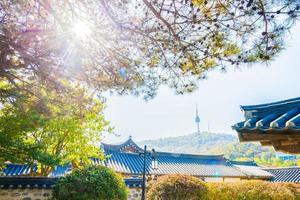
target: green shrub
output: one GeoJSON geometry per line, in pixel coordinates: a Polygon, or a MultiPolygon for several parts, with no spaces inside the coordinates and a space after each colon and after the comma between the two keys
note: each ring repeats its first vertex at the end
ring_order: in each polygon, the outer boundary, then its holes
{"type": "Polygon", "coordinates": [[[102,166],[100,167],[91,167],[81,170],[77,170],[66,176],[60,179],[55,186],[53,195],[54,199],[59,200],[121,200],[127,200],[127,188],[121,176],[112,170],[102,166]]]}
{"type": "Polygon", "coordinates": [[[205,183],[198,178],[192,176],[179,174],[174,174],[172,175],[167,175],[159,177],[156,181],[153,181],[150,185],[147,196],[148,200],[201,200],[208,199],[207,195],[208,191],[206,183],[205,183]]]}
{"type": "Polygon", "coordinates": [[[276,184],[282,187],[286,187],[291,190],[291,191],[295,196],[296,198],[294,199],[299,200],[300,200],[300,195],[299,188],[297,191],[297,185],[293,183],[278,183],[276,184]]]}
{"type": "Polygon", "coordinates": [[[241,181],[243,182],[229,183],[209,183],[209,194],[210,200],[296,200],[296,191],[291,185],[283,184],[279,184],[262,181],[241,181]]]}

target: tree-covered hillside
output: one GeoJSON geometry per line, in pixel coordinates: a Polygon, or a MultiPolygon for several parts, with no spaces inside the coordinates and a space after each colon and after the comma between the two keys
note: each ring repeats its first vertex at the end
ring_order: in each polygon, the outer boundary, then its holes
{"type": "Polygon", "coordinates": [[[156,151],[179,152],[183,153],[200,154],[223,154],[231,160],[255,160],[258,164],[266,166],[290,166],[297,165],[297,160],[289,161],[284,161],[276,158],[276,153],[272,147],[263,147],[258,143],[239,143],[237,136],[230,134],[217,133],[201,132],[200,134],[196,133],[177,137],[172,137],[164,138],[156,140],[147,140],[139,142],[139,144],[147,144],[150,149],[154,147],[156,151]]]}
{"type": "Polygon", "coordinates": [[[225,134],[219,134],[204,132],[200,134],[196,133],[177,137],[171,137],[163,138],[156,140],[146,140],[139,143],[142,144],[147,144],[149,147],[154,148],[158,151],[178,152],[187,153],[207,154],[208,153],[218,154],[223,153],[223,149],[215,149],[216,146],[223,147],[237,143],[238,141],[237,137],[233,135],[225,134]]]}

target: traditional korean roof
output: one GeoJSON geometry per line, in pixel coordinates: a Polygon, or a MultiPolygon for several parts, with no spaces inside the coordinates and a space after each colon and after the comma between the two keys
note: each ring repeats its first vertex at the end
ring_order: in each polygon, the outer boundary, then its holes
{"type": "MultiPolygon", "coordinates": [[[[156,152],[151,155],[149,150],[146,157],[146,173],[152,175],[161,175],[178,173],[187,174],[200,177],[224,177],[257,178],[266,179],[272,177],[267,173],[263,173],[254,162],[247,162],[229,161],[222,155],[206,155],[188,154],[164,152],[156,152]],[[151,164],[153,157],[156,159],[158,164],[157,169],[152,168],[151,164]]],[[[141,154],[144,150],[140,147],[129,138],[126,142],[116,145],[106,144],[102,144],[102,147],[107,157],[103,162],[96,158],[91,158],[95,165],[103,165],[120,173],[132,176],[138,176],[142,174],[143,170],[143,158],[141,154]]],[[[9,164],[3,171],[4,175],[9,176],[19,176],[28,175],[29,166],[25,165],[19,165],[9,164]]],[[[60,177],[70,173],[72,169],[70,165],[64,166],[57,166],[50,175],[49,177],[60,177]]],[[[35,166],[34,170],[37,170],[35,166]]]]}
{"type": "Polygon", "coordinates": [[[240,106],[244,113],[245,120],[234,125],[233,128],[238,132],[239,138],[241,142],[246,141],[260,141],[262,145],[274,146],[275,150],[286,152],[295,153],[300,153],[300,98],[296,98],[277,102],[258,105],[244,106],[240,106]]]}
{"type": "Polygon", "coordinates": [[[276,182],[283,182],[296,183],[300,183],[300,167],[286,167],[284,168],[266,168],[265,170],[272,174],[273,175],[273,179],[271,179],[271,181],[276,182]]]}
{"type": "MultiPolygon", "coordinates": [[[[146,160],[146,170],[148,174],[159,175],[169,174],[174,173],[183,173],[192,175],[196,176],[209,177],[246,177],[246,175],[238,170],[234,167],[221,155],[205,155],[183,154],[179,153],[159,152],[155,152],[155,155],[150,155],[150,150],[146,160]],[[152,169],[151,164],[152,156],[154,156],[158,162],[158,169],[152,169]]],[[[103,144],[102,147],[105,153],[110,156],[103,162],[101,162],[97,159],[93,159],[95,164],[103,164],[108,167],[113,169],[121,173],[135,175],[142,174],[143,170],[143,158],[141,154],[144,150],[137,145],[130,137],[126,142],[118,145],[103,144]]]]}
{"type": "MultiPolygon", "coordinates": [[[[198,155],[178,154],[158,152],[156,154],[156,158],[158,162],[158,169],[151,169],[151,156],[147,156],[146,163],[146,170],[148,174],[159,175],[178,173],[190,174],[190,175],[206,177],[245,177],[246,175],[241,172],[233,167],[226,159],[221,156],[198,155]]],[[[111,156],[104,161],[104,165],[110,168],[112,168],[118,172],[126,174],[136,174],[134,175],[142,174],[143,170],[143,159],[141,155],[132,153],[109,151],[104,152],[111,156]]],[[[100,163],[97,159],[93,159],[96,164],[100,163]]]]}
{"type": "MultiPolygon", "coordinates": [[[[199,155],[163,152],[155,152],[155,155],[150,156],[150,150],[146,157],[146,170],[148,174],[161,175],[175,173],[182,173],[204,177],[246,177],[247,175],[237,169],[226,159],[221,155],[199,155]],[[153,170],[151,166],[152,156],[155,156],[158,162],[158,168],[153,170]]],[[[143,158],[140,153],[144,150],[140,147],[129,138],[126,142],[118,145],[102,144],[103,149],[108,158],[103,161],[92,157],[92,159],[95,165],[104,165],[118,172],[130,175],[141,175],[143,171],[143,158]]],[[[6,175],[13,176],[18,176],[28,174],[28,165],[8,165],[6,169],[3,171],[6,175]]],[[[50,176],[53,177],[59,177],[64,175],[71,170],[71,166],[57,166],[50,176]]]]}
{"type": "Polygon", "coordinates": [[[143,149],[141,148],[133,141],[131,136],[130,135],[129,139],[122,143],[118,144],[110,144],[102,143],[101,147],[105,150],[110,151],[123,151],[135,153],[143,152],[143,149]]]}
{"type": "Polygon", "coordinates": [[[245,173],[250,178],[262,178],[269,179],[273,178],[273,175],[267,171],[266,171],[261,167],[257,165],[254,161],[231,161],[231,163],[241,171],[245,173]]]}
{"type": "MultiPolygon", "coordinates": [[[[1,176],[1,173],[6,176],[28,176],[32,173],[30,172],[36,172],[37,170],[37,166],[30,167],[29,165],[25,164],[7,164],[0,174],[1,176]]],[[[70,165],[66,165],[64,166],[56,166],[49,176],[50,177],[54,178],[55,177],[59,177],[64,176],[69,173],[70,173],[71,169],[71,167],[70,165]]]]}
{"type": "Polygon", "coordinates": [[[37,166],[34,166],[32,169],[29,165],[17,164],[7,164],[5,169],[1,172],[3,173],[7,176],[18,176],[23,175],[21,176],[31,175],[29,174],[33,171],[34,173],[37,169],[37,166]]]}

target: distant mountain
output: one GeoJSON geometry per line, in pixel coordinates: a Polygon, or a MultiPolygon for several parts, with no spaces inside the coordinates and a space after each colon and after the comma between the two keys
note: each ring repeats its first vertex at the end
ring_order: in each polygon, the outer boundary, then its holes
{"type": "Polygon", "coordinates": [[[155,140],[145,140],[136,143],[141,146],[145,144],[148,146],[148,150],[153,148],[157,151],[175,152],[179,153],[202,154],[224,154],[228,159],[233,160],[247,161],[251,160],[255,160],[258,164],[268,166],[292,166],[297,164],[297,160],[289,160],[287,161],[281,160],[276,157],[276,153],[273,148],[269,147],[263,147],[258,143],[239,143],[237,136],[229,134],[219,133],[202,132],[200,133],[195,133],[187,135],[175,137],[171,137],[163,138],[155,140]]]}
{"type": "Polygon", "coordinates": [[[230,146],[238,142],[237,136],[228,134],[216,133],[202,132],[200,133],[195,133],[187,135],[175,137],[169,137],[156,140],[145,140],[137,143],[140,145],[147,144],[148,148],[153,148],[158,151],[177,152],[185,153],[206,154],[224,154],[226,149],[230,146]]]}

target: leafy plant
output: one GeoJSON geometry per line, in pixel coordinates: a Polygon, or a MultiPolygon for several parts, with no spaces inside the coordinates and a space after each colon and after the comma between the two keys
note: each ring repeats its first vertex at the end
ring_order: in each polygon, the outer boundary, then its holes
{"type": "Polygon", "coordinates": [[[295,187],[293,185],[283,184],[279,184],[262,181],[241,181],[243,182],[229,183],[212,183],[208,184],[209,186],[209,194],[210,200],[267,200],[296,200],[297,194],[295,187]]]}
{"type": "Polygon", "coordinates": [[[52,170],[55,165],[72,164],[74,168],[82,166],[82,163],[89,164],[91,156],[99,159],[103,158],[103,153],[99,147],[102,132],[111,130],[108,123],[105,119],[102,112],[104,108],[102,102],[90,95],[88,91],[79,86],[65,85],[68,89],[64,93],[60,93],[55,90],[47,90],[41,86],[36,86],[38,96],[30,94],[26,92],[5,89],[9,95],[5,100],[1,101],[0,118],[0,165],[7,161],[17,163],[38,164],[38,175],[47,176],[52,170]],[[70,94],[73,98],[69,98],[70,94]]]}
{"type": "Polygon", "coordinates": [[[92,167],[86,168],[82,170],[76,170],[70,174],[65,177],[61,178],[56,184],[54,188],[53,197],[56,200],[111,200],[127,200],[127,188],[125,184],[121,175],[105,167],[101,166],[99,167],[92,167]]]}
{"type": "Polygon", "coordinates": [[[147,196],[149,200],[203,200],[208,198],[207,196],[208,190],[206,184],[198,178],[192,176],[180,174],[170,174],[172,175],[167,175],[160,177],[150,185],[150,187],[147,196]]]}

